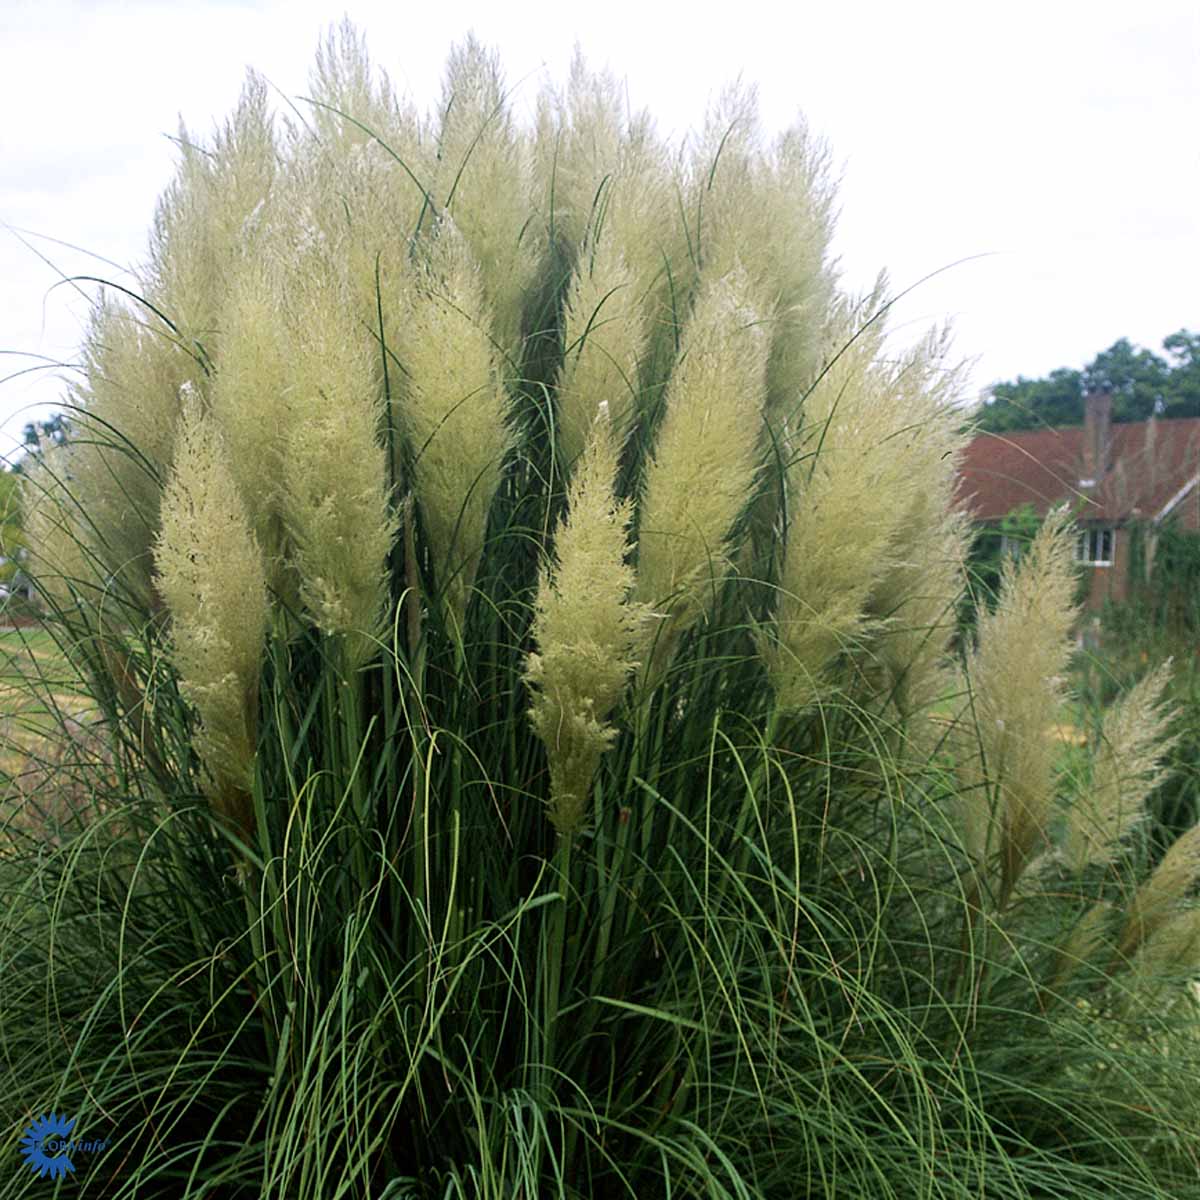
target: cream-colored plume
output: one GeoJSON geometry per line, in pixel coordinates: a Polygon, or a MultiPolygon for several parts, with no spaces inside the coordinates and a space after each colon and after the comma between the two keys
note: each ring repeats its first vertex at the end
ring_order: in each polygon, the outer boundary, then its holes
{"type": "Polygon", "coordinates": [[[548,84],[538,98],[538,114],[534,161],[537,173],[537,187],[555,240],[572,251],[581,246],[602,202],[606,181],[615,177],[622,163],[627,138],[625,108],[618,83],[609,73],[591,71],[577,45],[572,61],[566,87],[561,91],[548,84]]]}
{"type": "Polygon", "coordinates": [[[804,430],[795,437],[788,479],[789,517],[774,637],[764,643],[764,654],[780,706],[799,709],[820,699],[827,683],[827,671],[838,654],[865,646],[868,634],[878,635],[886,618],[871,610],[868,600],[886,587],[898,594],[910,583],[897,574],[907,565],[900,537],[907,523],[927,526],[914,532],[942,532],[940,544],[924,548],[927,555],[946,552],[949,531],[935,529],[935,519],[944,520],[944,509],[930,510],[948,496],[939,454],[955,444],[953,434],[929,410],[927,398],[919,388],[904,388],[890,370],[876,362],[877,344],[873,337],[863,336],[846,344],[806,400],[804,430]]]}
{"type": "Polygon", "coordinates": [[[666,391],[665,412],[645,478],[639,515],[637,599],[653,606],[662,619],[650,666],[665,664],[677,638],[706,613],[731,569],[728,541],[734,523],[749,502],[760,460],[759,442],[764,401],[767,339],[748,297],[745,275],[736,272],[705,285],[685,330],[679,358],[666,391]]]}
{"type": "Polygon", "coordinates": [[[932,499],[927,507],[913,507],[899,529],[893,544],[893,565],[874,590],[867,605],[879,633],[868,649],[868,656],[883,669],[883,695],[892,703],[915,753],[925,758],[941,735],[933,708],[953,687],[953,674],[947,665],[947,651],[956,632],[956,622],[973,529],[968,513],[938,507],[932,499]],[[909,538],[923,527],[925,536],[919,541],[909,538]]]}
{"type": "Polygon", "coordinates": [[[215,356],[218,339],[217,323],[227,281],[243,259],[253,256],[265,227],[263,216],[279,163],[266,82],[251,71],[234,114],[217,133],[209,147],[203,146],[181,126],[179,138],[181,161],[176,177],[161,199],[155,217],[147,291],[152,302],[174,323],[183,347],[202,358],[215,356]]]}
{"type": "Polygon", "coordinates": [[[412,478],[438,583],[461,623],[484,543],[489,508],[500,481],[501,462],[510,442],[507,395],[501,376],[501,365],[490,334],[491,320],[480,277],[468,247],[450,220],[443,218],[426,244],[427,262],[411,293],[403,327],[401,354],[406,376],[405,392],[397,405],[400,425],[407,435],[412,461],[412,478]]]}
{"type": "Polygon", "coordinates": [[[954,740],[960,786],[965,847],[981,873],[980,885],[995,886],[998,905],[1005,906],[1023,870],[1043,845],[1054,806],[1054,778],[1059,745],[1051,735],[1065,698],[1064,682],[1071,649],[1069,634],[1075,620],[1073,556],[1075,533],[1068,514],[1060,509],[1050,514],[1018,564],[1005,563],[996,610],[979,616],[977,645],[967,656],[961,711],[954,740]],[[992,871],[998,862],[998,879],[992,871]]]}
{"type": "Polygon", "coordinates": [[[1171,678],[1169,661],[1148,675],[1107,710],[1093,757],[1090,783],[1083,795],[1076,797],[1068,810],[1066,832],[1061,849],[1062,857],[1071,868],[1079,871],[1089,863],[1107,864],[1119,854],[1121,841],[1144,816],[1146,799],[1168,773],[1161,766],[1176,739],[1166,736],[1174,712],[1163,701],[1163,694],[1171,678]]]}
{"type": "Polygon", "coordinates": [[[646,609],[630,599],[635,574],[626,561],[630,504],[615,502],[613,490],[617,464],[611,425],[603,404],[570,488],[568,514],[556,531],[553,564],[543,567],[532,630],[537,649],[528,656],[526,678],[534,690],[530,714],[534,728],[546,747],[551,779],[550,818],[559,834],[572,834],[585,822],[588,796],[601,757],[617,734],[609,719],[635,668],[644,637],[646,609]]]}
{"type": "Polygon", "coordinates": [[[528,224],[531,190],[528,144],[511,119],[497,55],[487,52],[471,35],[449,54],[443,90],[434,195],[438,204],[450,214],[478,264],[484,293],[492,316],[491,330],[511,373],[519,354],[523,305],[537,269],[542,247],[534,244],[536,229],[528,224]]]}
{"type": "Polygon", "coordinates": [[[424,220],[433,220],[432,197],[426,193],[437,164],[425,127],[413,105],[397,97],[388,78],[371,63],[363,38],[347,20],[321,45],[312,77],[313,119],[318,137],[300,140],[291,175],[300,177],[292,203],[298,235],[311,248],[319,248],[347,277],[356,314],[370,334],[378,369],[383,373],[385,359],[390,383],[400,374],[392,357],[397,351],[410,243],[424,220]]]}
{"type": "Polygon", "coordinates": [[[368,53],[365,36],[346,18],[335,28],[331,28],[319,46],[311,73],[312,123],[326,152],[342,153],[349,148],[380,140],[399,153],[402,148],[392,142],[393,135],[407,126],[415,132],[420,126],[413,106],[399,102],[386,72],[376,67],[368,53]]]}
{"type": "Polygon", "coordinates": [[[89,607],[97,602],[104,580],[88,547],[88,532],[83,514],[72,497],[71,452],[68,447],[51,445],[42,448],[41,455],[29,458],[23,468],[20,493],[22,516],[30,572],[46,591],[53,606],[63,613],[71,614],[79,602],[89,607]]]}
{"type": "Polygon", "coordinates": [[[1109,927],[1112,923],[1115,909],[1106,901],[1094,905],[1086,911],[1058,948],[1055,957],[1055,964],[1050,977],[1050,985],[1053,990],[1060,987],[1083,965],[1096,961],[1105,945],[1109,927]]]}
{"type": "Polygon", "coordinates": [[[228,466],[227,453],[218,430],[194,398],[187,404],[180,423],[175,465],[162,497],[162,527],[155,550],[158,586],[171,617],[171,653],[185,698],[195,706],[202,726],[196,743],[208,776],[207,786],[216,808],[245,832],[251,825],[249,798],[256,739],[257,689],[269,614],[264,566],[243,501],[228,466]]]}
{"type": "Polygon", "coordinates": [[[87,382],[77,392],[82,432],[72,462],[73,485],[91,526],[90,544],[111,575],[136,592],[144,589],[149,606],[158,602],[150,582],[152,549],[159,527],[159,495],[173,456],[182,393],[204,394],[218,344],[217,326],[228,283],[257,249],[264,226],[263,215],[278,163],[265,82],[251,73],[235,113],[205,149],[181,130],[179,170],[158,206],[151,242],[149,267],[140,287],[156,310],[102,304],[95,316],[85,352],[87,382]]]}
{"type": "Polygon", "coordinates": [[[1133,963],[1135,976],[1143,988],[1155,992],[1163,976],[1171,977],[1176,980],[1195,975],[1200,965],[1200,908],[1187,908],[1177,912],[1155,929],[1135,956],[1133,963]]]}
{"type": "Polygon", "coordinates": [[[958,403],[962,388],[961,371],[946,364],[949,345],[945,331],[934,331],[901,359],[891,375],[890,389],[895,399],[896,434],[889,440],[915,486],[907,491],[907,506],[896,528],[888,561],[871,591],[866,607],[878,633],[866,651],[871,662],[882,668],[881,693],[889,699],[909,735],[917,735],[913,750],[922,755],[929,749],[931,707],[948,691],[947,650],[955,631],[972,529],[968,513],[955,505],[959,458],[966,441],[958,403]]]}
{"type": "Polygon", "coordinates": [[[292,417],[286,433],[282,466],[284,523],[294,544],[302,600],[314,623],[326,633],[344,636],[352,666],[370,658],[388,606],[387,562],[397,529],[391,506],[388,458],[378,436],[383,413],[369,338],[355,317],[348,288],[333,274],[296,274],[297,299],[289,330],[288,357],[292,376],[288,396],[292,417]]]}
{"type": "Polygon", "coordinates": [[[247,506],[257,540],[266,560],[268,584],[276,594],[291,596],[292,589],[286,583],[288,550],[282,520],[282,490],[288,433],[297,420],[292,388],[298,365],[287,336],[283,284],[267,261],[246,265],[234,278],[220,318],[223,332],[216,374],[210,386],[212,415],[222,432],[230,469],[247,506]]]}
{"type": "Polygon", "coordinates": [[[833,302],[837,273],[828,253],[833,231],[833,187],[830,176],[830,157],[827,145],[813,136],[801,120],[776,141],[771,161],[771,174],[765,197],[772,210],[765,216],[772,233],[759,241],[773,250],[763,268],[774,271],[776,297],[772,351],[768,369],[768,404],[774,420],[795,413],[821,368],[819,328],[822,316],[833,302]]]}
{"type": "Polygon", "coordinates": [[[195,386],[196,363],[172,339],[148,323],[145,316],[103,299],[92,317],[84,349],[85,381],[73,389],[73,401],[81,410],[71,458],[72,486],[91,528],[89,540],[110,575],[119,578],[123,586],[148,598],[152,545],[157,528],[160,491],[172,458],[182,388],[195,386]]]}
{"type": "Polygon", "coordinates": [[[624,89],[610,73],[591,71],[577,49],[566,87],[560,92],[548,87],[540,96],[535,151],[536,191],[544,210],[548,231],[574,262],[587,237],[603,237],[622,258],[633,289],[632,301],[640,306],[646,319],[657,327],[665,325],[669,285],[666,261],[686,256],[686,235],[675,216],[678,190],[672,154],[656,136],[647,113],[628,114],[624,89]]]}
{"type": "Polygon", "coordinates": [[[1180,911],[1183,903],[1200,878],[1200,825],[1196,825],[1175,840],[1157,867],[1136,892],[1130,905],[1126,922],[1120,938],[1119,948],[1120,954],[1129,959],[1180,911]]]}
{"type": "Polygon", "coordinates": [[[736,86],[726,89],[707,116],[704,131],[692,151],[686,209],[693,269],[719,276],[737,263],[747,272],[755,301],[773,334],[768,373],[768,403],[771,414],[794,416],[818,369],[822,319],[832,299],[835,275],[827,260],[832,230],[832,187],[829,180],[829,153],[800,121],[771,147],[764,150],[755,89],[736,86]]]}
{"type": "Polygon", "coordinates": [[[586,244],[566,298],[564,313],[564,357],[558,380],[557,434],[560,459],[568,472],[583,449],[601,405],[605,403],[619,445],[629,431],[637,388],[637,365],[644,341],[643,323],[634,287],[635,281],[611,238],[603,237],[597,245],[586,244]]]}

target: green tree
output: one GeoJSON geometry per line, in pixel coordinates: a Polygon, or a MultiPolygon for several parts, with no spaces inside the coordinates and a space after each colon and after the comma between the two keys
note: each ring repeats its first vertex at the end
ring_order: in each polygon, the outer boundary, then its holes
{"type": "Polygon", "coordinates": [[[1170,417],[1200,417],[1200,335],[1182,329],[1163,340],[1164,357],[1121,338],[1080,369],[1057,368],[1041,379],[1021,377],[994,385],[976,417],[977,430],[996,433],[1082,424],[1084,417],[1084,396],[1091,392],[1107,392],[1113,396],[1113,418],[1117,421],[1141,421],[1155,414],[1170,417]]]}
{"type": "Polygon", "coordinates": [[[1200,334],[1182,329],[1164,339],[1163,346],[1168,358],[1169,384],[1165,400],[1164,416],[1200,416],[1200,334]]]}
{"type": "Polygon", "coordinates": [[[1109,393],[1113,398],[1113,419],[1119,421],[1141,421],[1164,411],[1170,372],[1168,365],[1162,358],[1148,350],[1134,346],[1128,339],[1122,338],[1097,356],[1084,369],[1082,380],[1085,393],[1096,392],[1109,393]]]}
{"type": "Polygon", "coordinates": [[[1075,424],[1083,420],[1083,393],[1082,372],[1060,367],[1042,379],[1030,379],[1020,376],[1014,381],[996,384],[980,415],[979,428],[991,432],[1008,432],[1022,429],[1075,424]]]}
{"type": "Polygon", "coordinates": [[[67,415],[62,412],[56,412],[47,418],[26,424],[23,429],[22,440],[23,452],[12,465],[12,471],[18,474],[24,474],[27,469],[27,462],[40,458],[48,446],[64,445],[68,439],[70,427],[67,415]]]}

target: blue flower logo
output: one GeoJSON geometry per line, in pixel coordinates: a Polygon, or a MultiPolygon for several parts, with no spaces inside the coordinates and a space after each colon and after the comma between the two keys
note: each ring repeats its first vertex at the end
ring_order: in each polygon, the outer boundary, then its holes
{"type": "Polygon", "coordinates": [[[20,1141],[20,1152],[31,1167],[40,1177],[48,1177],[53,1180],[75,1170],[74,1165],[67,1153],[76,1119],[52,1113],[41,1117],[31,1122],[20,1141]]]}

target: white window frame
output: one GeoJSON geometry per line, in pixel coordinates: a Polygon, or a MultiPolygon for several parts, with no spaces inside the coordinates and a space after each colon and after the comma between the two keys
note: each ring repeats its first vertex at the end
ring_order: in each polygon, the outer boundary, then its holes
{"type": "Polygon", "coordinates": [[[1080,530],[1076,543],[1075,557],[1077,562],[1091,567],[1111,567],[1115,562],[1116,530],[1111,526],[1092,526],[1080,530]]]}
{"type": "Polygon", "coordinates": [[[1001,534],[1000,551],[1003,558],[1019,559],[1026,544],[1025,539],[1007,534],[1001,534]]]}

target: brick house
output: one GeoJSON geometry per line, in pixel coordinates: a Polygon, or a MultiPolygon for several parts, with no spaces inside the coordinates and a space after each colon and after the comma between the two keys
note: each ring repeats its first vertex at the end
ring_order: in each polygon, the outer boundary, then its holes
{"type": "Polygon", "coordinates": [[[1086,608],[1095,613],[1109,600],[1120,601],[1129,596],[1131,525],[1140,522],[1144,526],[1146,570],[1153,561],[1156,529],[1170,516],[1184,529],[1200,530],[1200,418],[1190,418],[1113,424],[1111,396],[1093,393],[1085,401],[1085,426],[976,436],[969,444],[961,468],[959,495],[978,522],[996,525],[1013,511],[1030,504],[1039,516],[1064,501],[1078,511],[1079,537],[1076,558],[1089,569],[1091,577],[1086,608]]]}

